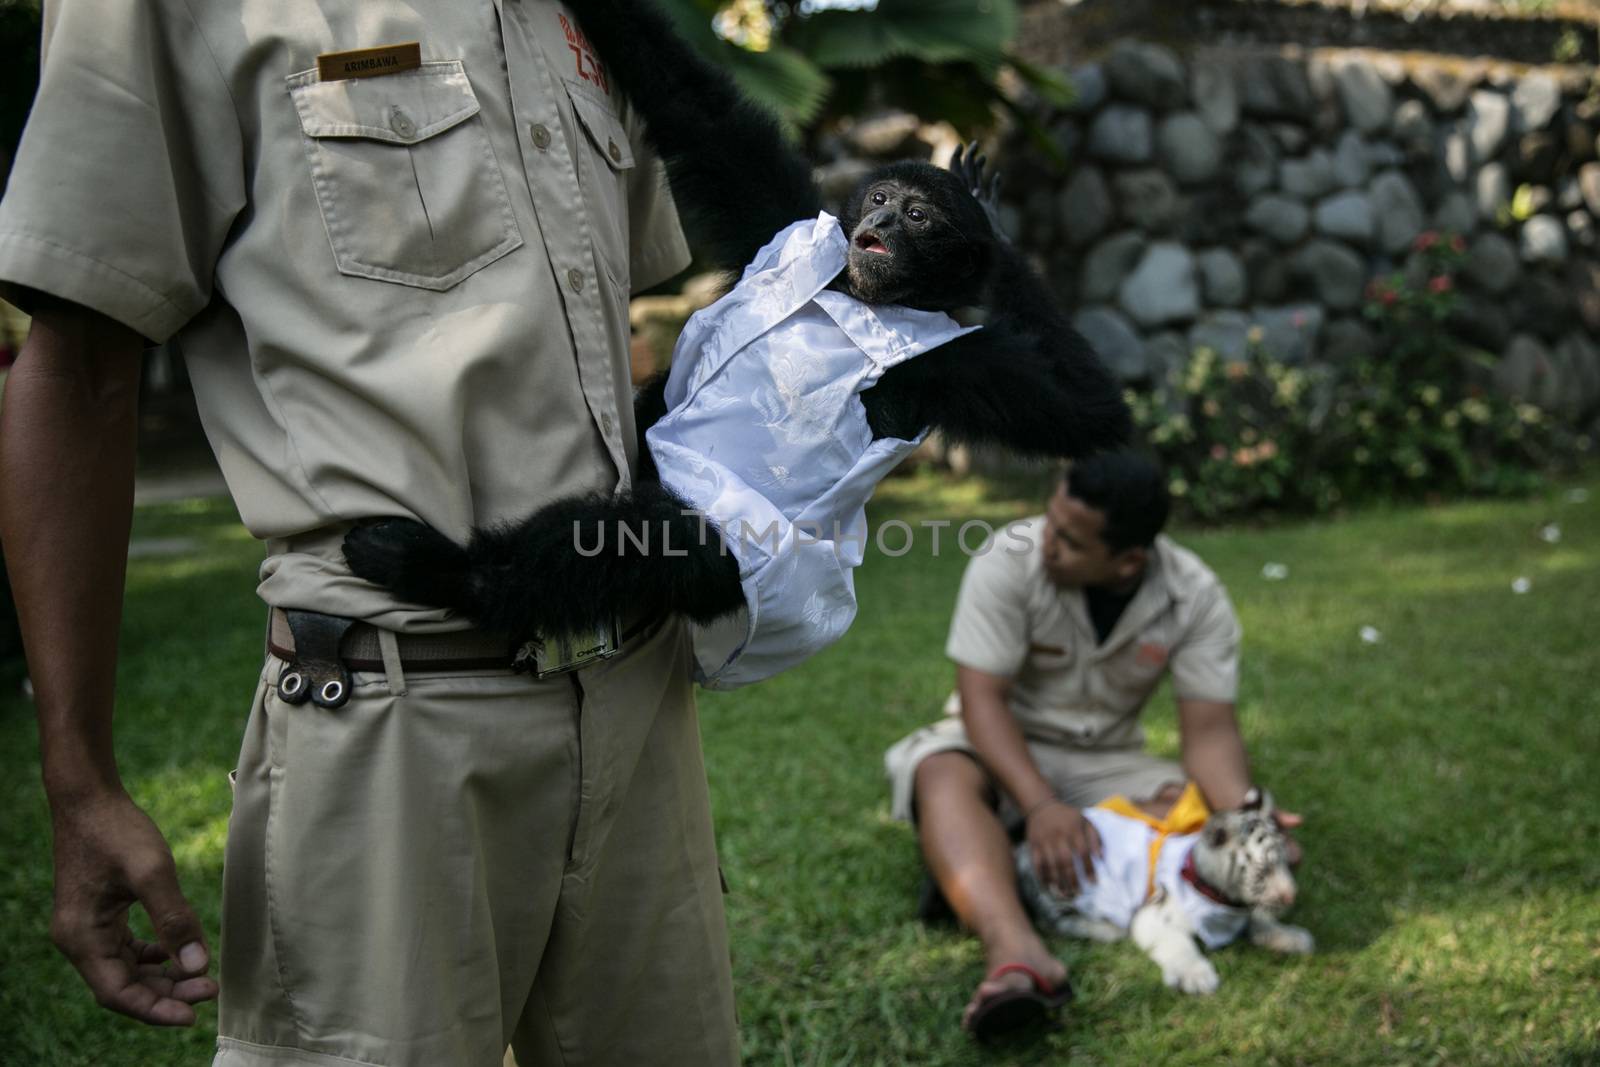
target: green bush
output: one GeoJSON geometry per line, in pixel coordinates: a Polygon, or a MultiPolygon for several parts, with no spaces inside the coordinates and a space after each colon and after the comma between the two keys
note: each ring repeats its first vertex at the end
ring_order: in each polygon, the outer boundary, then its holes
{"type": "Polygon", "coordinates": [[[1559,463],[1575,442],[1539,407],[1506,399],[1489,390],[1487,370],[1495,358],[1464,346],[1445,325],[1462,300],[1456,281],[1464,247],[1460,238],[1429,232],[1420,236],[1404,269],[1371,281],[1364,308],[1380,339],[1372,349],[1334,365],[1289,367],[1263,348],[1261,329],[1251,329],[1248,356],[1242,361],[1225,361],[1207,348],[1194,351],[1187,366],[1173,371],[1152,394],[1130,396],[1137,425],[1170,472],[1172,492],[1184,509],[1206,519],[1270,509],[1320,512],[1344,503],[1371,499],[1525,492],[1539,483],[1539,472],[1559,463]]]}

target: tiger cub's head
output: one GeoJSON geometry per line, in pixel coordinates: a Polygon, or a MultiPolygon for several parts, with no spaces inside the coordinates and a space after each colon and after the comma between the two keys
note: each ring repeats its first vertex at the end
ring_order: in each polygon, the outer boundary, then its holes
{"type": "Polygon", "coordinates": [[[1295,901],[1296,885],[1289,862],[1287,839],[1273,816],[1274,806],[1270,794],[1252,787],[1239,809],[1213,813],[1205,824],[1193,851],[1195,869],[1200,878],[1229,900],[1276,916],[1287,910],[1295,901]]]}

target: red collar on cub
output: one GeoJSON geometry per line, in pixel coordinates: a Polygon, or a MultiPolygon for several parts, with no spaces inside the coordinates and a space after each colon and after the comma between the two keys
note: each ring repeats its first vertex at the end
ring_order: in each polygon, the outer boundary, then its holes
{"type": "Polygon", "coordinates": [[[1195,888],[1197,892],[1216,903],[1225,907],[1240,909],[1248,908],[1247,904],[1232,899],[1204,880],[1197,871],[1192,849],[1185,858],[1180,874],[1181,878],[1195,888]]]}

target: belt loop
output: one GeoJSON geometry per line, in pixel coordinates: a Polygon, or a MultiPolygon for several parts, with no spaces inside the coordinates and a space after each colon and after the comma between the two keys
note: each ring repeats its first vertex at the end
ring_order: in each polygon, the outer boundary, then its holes
{"type": "Polygon", "coordinates": [[[393,631],[381,628],[376,632],[388,687],[391,696],[404,696],[408,691],[396,635],[393,631]]]}

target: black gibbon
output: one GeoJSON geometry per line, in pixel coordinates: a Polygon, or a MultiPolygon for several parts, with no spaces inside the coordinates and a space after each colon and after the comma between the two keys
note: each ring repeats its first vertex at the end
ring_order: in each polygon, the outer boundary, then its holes
{"type": "MultiPolygon", "coordinates": [[[[997,179],[984,184],[983,159],[968,149],[947,171],[919,161],[890,164],[866,176],[838,220],[849,240],[848,263],[828,287],[870,304],[895,304],[922,310],[984,309],[984,326],[893,367],[859,395],[874,436],[909,439],[929,427],[956,441],[997,444],[1026,455],[1068,458],[1116,446],[1127,438],[1131,422],[1119,388],[1018,251],[999,234],[993,210],[997,179]]],[[[452,608],[516,644],[544,635],[586,633],[621,615],[681,614],[705,623],[743,606],[738,563],[714,531],[658,480],[643,434],[666,412],[663,374],[642,388],[636,402],[640,465],[630,490],[555,500],[519,522],[476,529],[465,547],[413,519],[390,519],[354,528],[344,542],[345,557],[354,572],[411,602],[452,608]],[[620,550],[589,555],[578,552],[573,530],[622,525],[662,532],[684,555],[620,550]]],[[[736,273],[785,226],[817,215],[823,205],[808,162],[788,144],[775,118],[743,97],[727,75],[699,57],[647,0],[567,0],[617,85],[645,122],[645,137],[664,162],[672,194],[702,260],[736,273]]]]}

